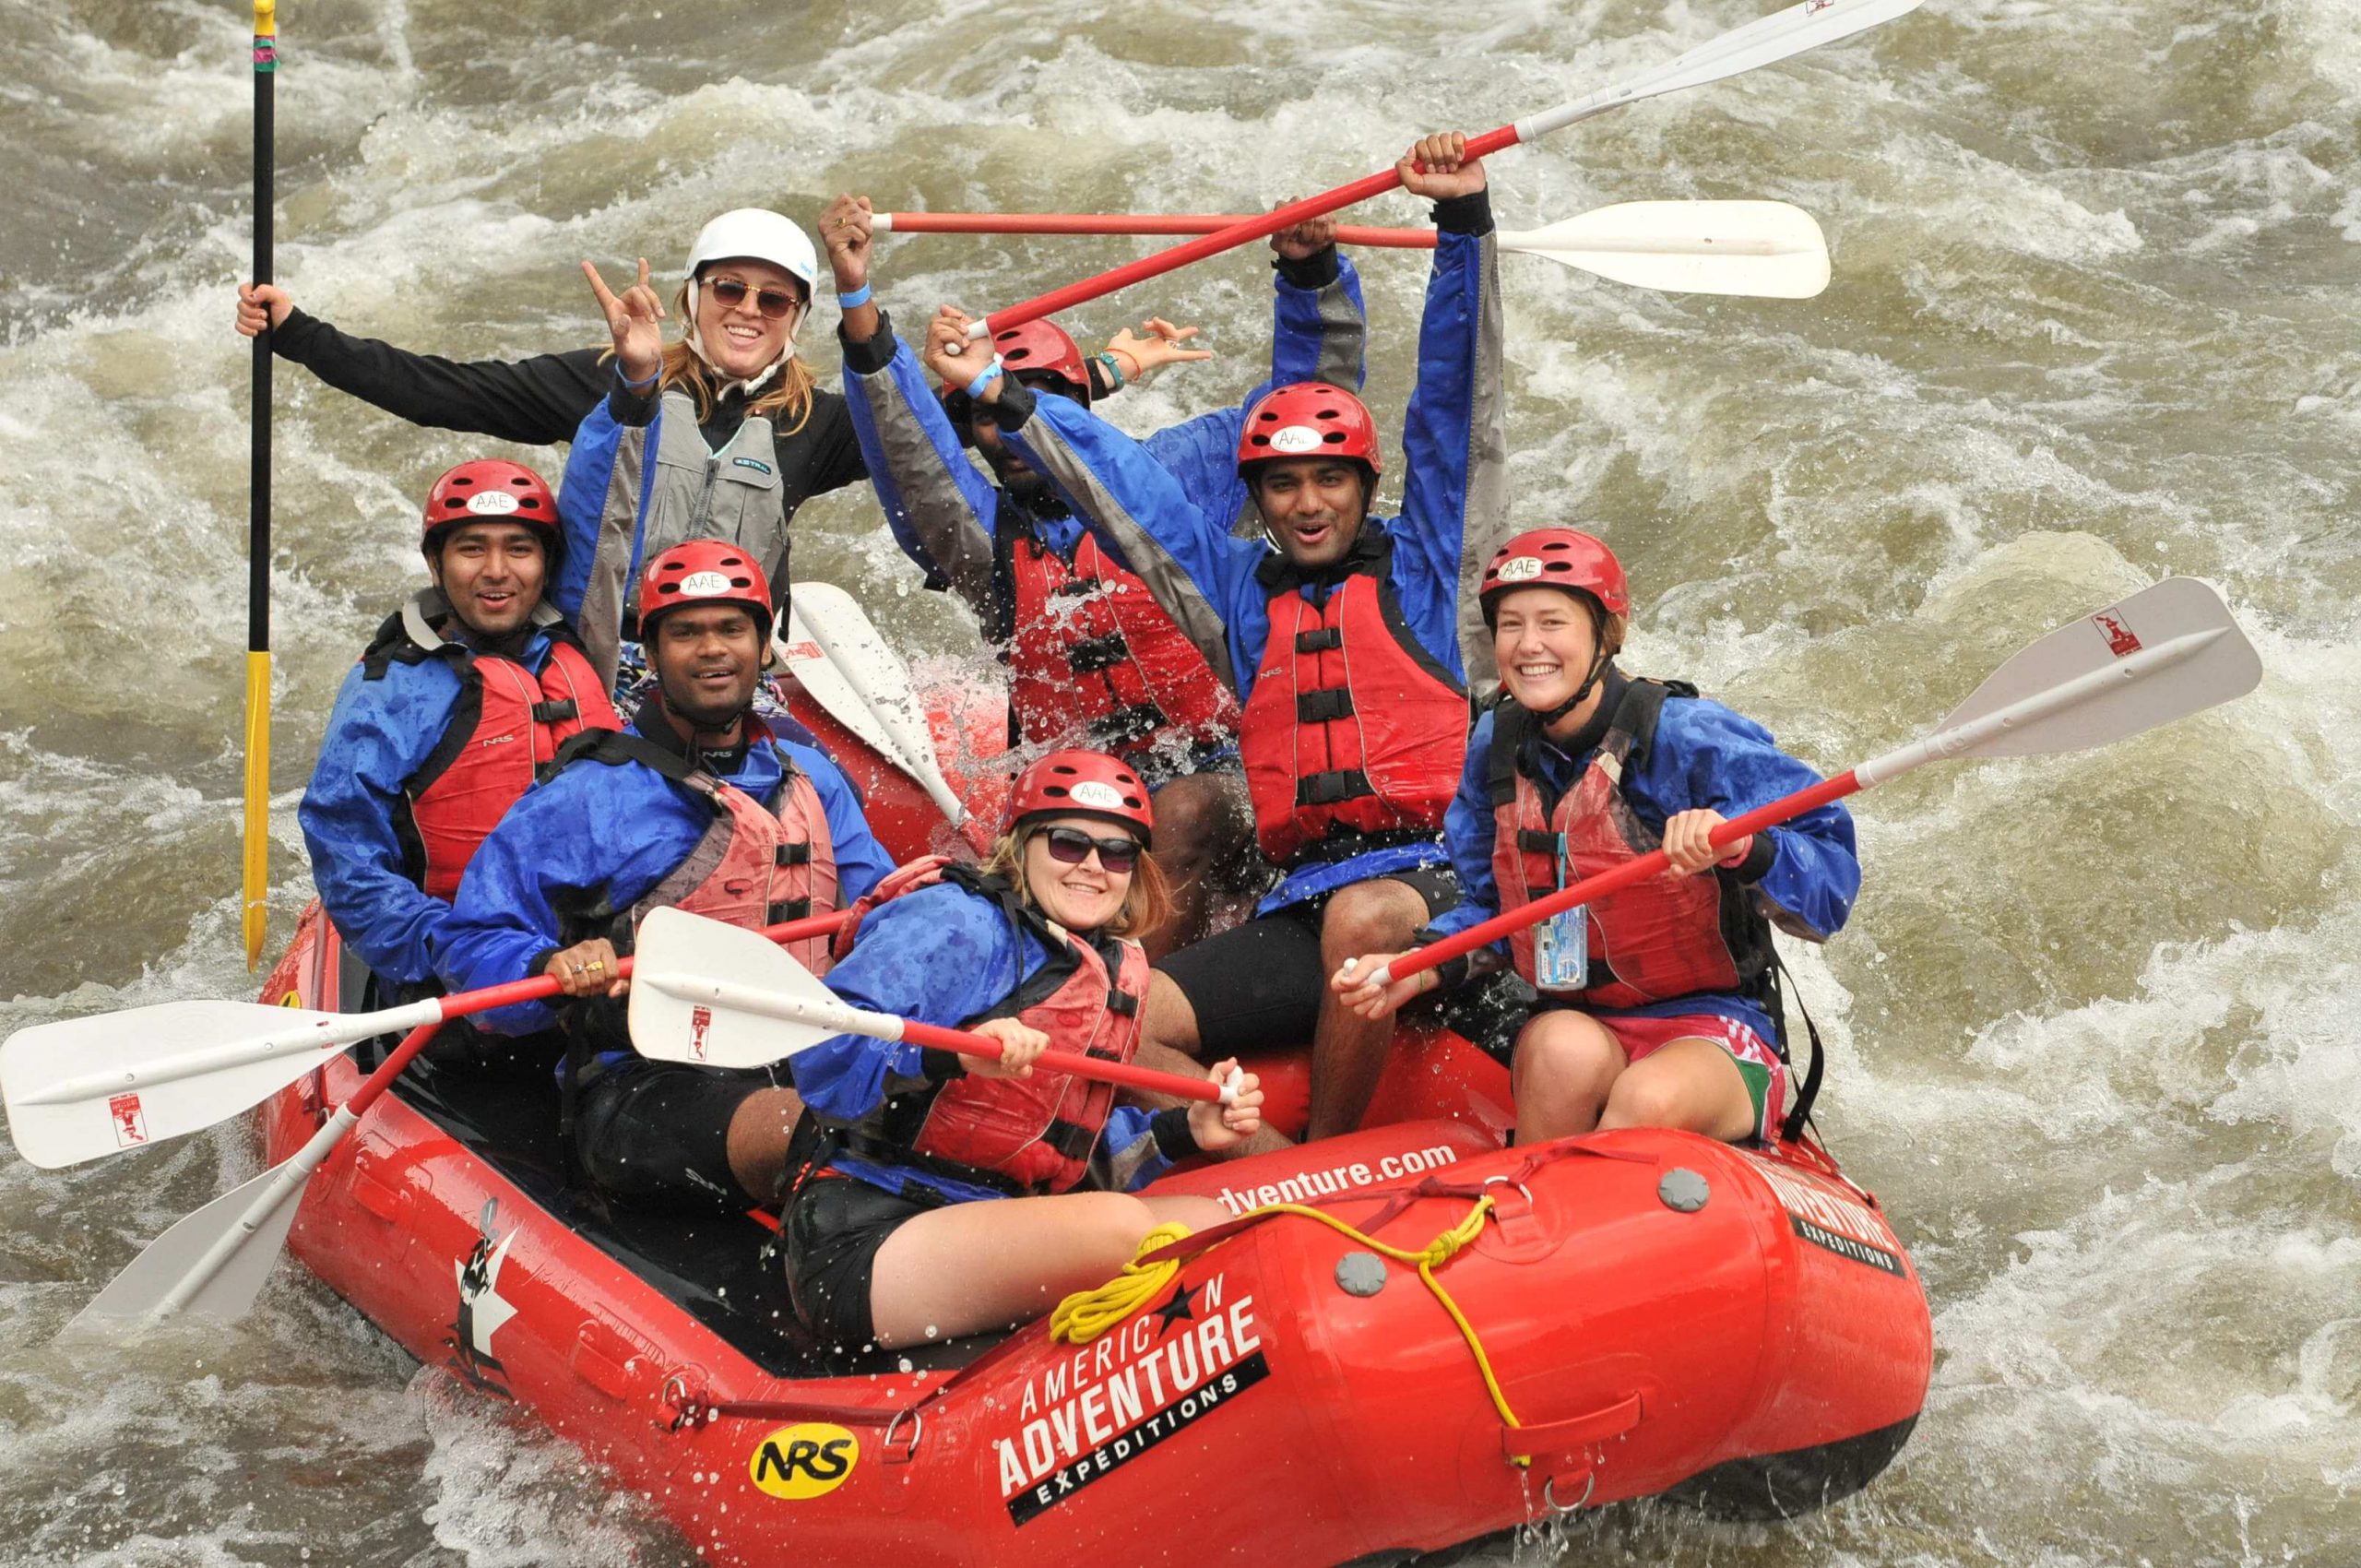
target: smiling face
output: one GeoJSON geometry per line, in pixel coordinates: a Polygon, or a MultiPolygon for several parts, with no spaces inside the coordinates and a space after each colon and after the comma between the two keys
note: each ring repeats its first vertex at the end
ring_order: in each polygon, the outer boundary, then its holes
{"type": "Polygon", "coordinates": [[[801,282],[776,265],[750,258],[729,258],[709,264],[699,274],[696,312],[698,336],[710,364],[731,380],[747,380],[762,374],[788,351],[791,331],[802,316],[808,293],[801,282]],[[760,296],[765,291],[787,295],[800,303],[779,319],[765,318],[760,308],[760,296]],[[746,291],[736,305],[723,305],[713,284],[727,279],[744,284],[746,291]]]}
{"type": "Polygon", "coordinates": [[[504,636],[525,625],[540,600],[548,561],[540,530],[516,522],[474,522],[449,529],[441,535],[439,550],[429,556],[430,572],[460,620],[474,633],[492,639],[504,636]]]}
{"type": "Polygon", "coordinates": [[[1352,459],[1329,457],[1271,459],[1256,466],[1250,487],[1264,524],[1280,551],[1298,567],[1316,571],[1343,560],[1359,532],[1370,498],[1365,469],[1352,459]]]}
{"type": "Polygon", "coordinates": [[[1131,890],[1134,873],[1108,872],[1095,848],[1079,864],[1062,864],[1050,851],[1048,834],[1051,828],[1069,827],[1096,838],[1135,837],[1127,826],[1106,818],[1073,814],[1026,824],[1026,837],[1022,853],[1026,892],[1036,905],[1051,920],[1074,931],[1096,931],[1117,921],[1131,890]]]}
{"type": "Polygon", "coordinates": [[[645,651],[658,679],[667,711],[705,731],[723,731],[748,709],[761,670],[764,651],[757,618],[744,605],[693,604],[666,612],[657,623],[654,638],[645,651]]]}
{"type": "Polygon", "coordinates": [[[1493,647],[1503,683],[1519,706],[1545,715],[1570,698],[1590,675],[1597,655],[1597,631],[1589,604],[1580,596],[1554,587],[1515,589],[1501,598],[1496,612],[1493,647]]]}

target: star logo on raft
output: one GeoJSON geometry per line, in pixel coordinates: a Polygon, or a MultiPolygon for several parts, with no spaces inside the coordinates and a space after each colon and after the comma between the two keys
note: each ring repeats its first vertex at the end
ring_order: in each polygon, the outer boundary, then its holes
{"type": "Polygon", "coordinates": [[[498,1293],[499,1277],[516,1229],[494,1240],[498,1199],[488,1199],[481,1212],[478,1240],[466,1259],[455,1261],[458,1291],[458,1308],[445,1346],[453,1352],[445,1364],[471,1386],[504,1400],[512,1398],[501,1362],[492,1355],[492,1338],[518,1310],[498,1293]]]}
{"type": "Polygon", "coordinates": [[[1017,1401],[1014,1430],[992,1441],[1003,1500],[1014,1525],[1022,1526],[1158,1444],[1226,1407],[1237,1396],[1271,1375],[1251,1293],[1229,1293],[1226,1277],[1217,1274],[1193,1286],[1180,1285],[1163,1305],[1144,1310],[1088,1344],[1076,1346],[1029,1377],[1017,1401]]]}

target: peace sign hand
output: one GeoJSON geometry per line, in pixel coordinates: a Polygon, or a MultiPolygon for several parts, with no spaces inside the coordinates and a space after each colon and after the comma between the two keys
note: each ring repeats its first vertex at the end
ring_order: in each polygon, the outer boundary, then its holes
{"type": "Polygon", "coordinates": [[[667,314],[651,282],[647,261],[643,257],[638,260],[637,280],[619,297],[611,291],[592,262],[586,260],[580,264],[611,331],[619,367],[627,381],[637,383],[652,380],[661,369],[662,343],[658,323],[667,314]]]}

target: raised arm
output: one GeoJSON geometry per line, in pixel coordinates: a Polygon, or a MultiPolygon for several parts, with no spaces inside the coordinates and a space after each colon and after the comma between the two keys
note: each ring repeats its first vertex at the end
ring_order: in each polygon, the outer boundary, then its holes
{"type": "Polygon", "coordinates": [[[1359,390],[1365,376],[1365,310],[1358,273],[1334,245],[1335,220],[1323,217],[1274,234],[1275,295],[1270,375],[1237,404],[1193,418],[1145,438],[1147,451],[1179,478],[1192,504],[1209,516],[1228,518],[1234,531],[1252,535],[1247,488],[1236,474],[1236,452],[1247,409],[1275,386],[1316,380],[1359,390]]]}
{"type": "Polygon", "coordinates": [[[1425,138],[1402,161],[1406,188],[1434,200],[1438,244],[1421,323],[1418,378],[1406,420],[1403,443],[1406,488],[1396,538],[1395,586],[1406,614],[1418,628],[1454,628],[1453,647],[1430,649],[1460,670],[1472,691],[1497,679],[1476,595],[1486,552],[1507,535],[1506,444],[1497,253],[1482,163],[1457,161],[1464,138],[1453,134],[1425,138]]]}
{"type": "Polygon", "coordinates": [[[378,340],[354,338],[297,309],[286,290],[273,285],[242,287],[237,328],[249,337],[259,331],[267,311],[271,324],[274,354],[303,366],[328,385],[418,425],[478,434],[528,445],[565,442],[605,391],[608,373],[597,348],[510,361],[459,362],[409,351],[378,340]]]}
{"type": "Polygon", "coordinates": [[[1191,503],[1180,482],[1139,443],[1067,398],[1039,398],[1003,380],[993,386],[1002,436],[1026,463],[1050,479],[1078,517],[1122,557],[1228,686],[1244,695],[1266,616],[1252,576],[1264,547],[1230,537],[1228,517],[1206,514],[1191,503]]]}

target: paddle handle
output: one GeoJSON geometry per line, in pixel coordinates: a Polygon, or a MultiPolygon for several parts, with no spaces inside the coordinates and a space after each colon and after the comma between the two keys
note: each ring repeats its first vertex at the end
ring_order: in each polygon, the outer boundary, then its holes
{"type": "MultiPolygon", "coordinates": [[[[1078,1077],[1216,1103],[1227,1102],[1223,1089],[1209,1079],[1190,1077],[1125,1063],[1048,1050],[1036,1059],[1037,1067],[1078,1077]]],[[[1004,1051],[1001,1042],[988,1036],[904,1019],[900,1021],[900,1038],[912,1044],[998,1060],[1004,1051]]]]}
{"type": "MultiPolygon", "coordinates": [[[[1380,968],[1371,981],[1381,986],[1437,967],[1582,904],[1586,904],[1669,869],[1668,858],[1661,849],[1585,879],[1405,955],[1380,968]]],[[[1709,834],[1709,843],[1719,848],[1868,788],[1869,782],[1852,770],[1724,822],[1709,834]]]]}
{"type": "MultiPolygon", "coordinates": [[[[1022,303],[971,324],[968,334],[972,339],[1054,314],[1300,223],[1378,196],[1401,184],[1399,171],[1391,167],[1318,196],[1299,200],[1022,303]]],[[[1515,144],[1521,137],[1513,124],[1468,138],[1463,159],[1472,161],[1515,144]]]]}

